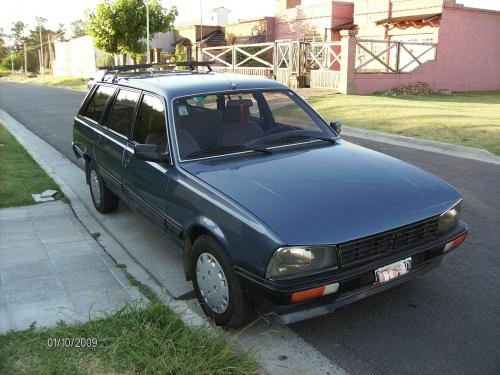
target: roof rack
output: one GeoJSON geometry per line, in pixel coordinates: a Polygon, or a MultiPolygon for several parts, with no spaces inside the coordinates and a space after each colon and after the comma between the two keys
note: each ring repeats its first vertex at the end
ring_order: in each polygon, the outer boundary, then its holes
{"type": "Polygon", "coordinates": [[[177,66],[187,66],[192,70],[190,71],[194,71],[196,67],[205,67],[211,72],[212,70],[211,65],[213,65],[215,61],[181,61],[183,62],[179,62],[173,63],[177,66]]]}
{"type": "Polygon", "coordinates": [[[175,62],[167,64],[159,64],[155,63],[149,64],[139,64],[127,65],[111,66],[97,67],[98,70],[102,71],[97,80],[102,81],[108,76],[112,76],[111,81],[115,81],[118,77],[120,73],[131,71],[136,71],[140,69],[147,69],[151,74],[158,73],[172,72],[173,70],[171,68],[178,66],[186,66],[190,68],[190,71],[194,71],[198,67],[207,67],[208,72],[212,72],[211,66],[213,62],[184,61],[183,61],[179,62],[175,62]],[[166,67],[170,69],[163,70],[152,70],[156,67],[166,67]]]}

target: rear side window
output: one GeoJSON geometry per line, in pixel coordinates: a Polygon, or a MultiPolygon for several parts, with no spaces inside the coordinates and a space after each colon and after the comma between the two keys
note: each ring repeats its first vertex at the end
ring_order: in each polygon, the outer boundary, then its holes
{"type": "Polygon", "coordinates": [[[138,143],[145,144],[155,144],[158,148],[158,152],[165,152],[167,148],[167,139],[165,115],[164,102],[160,98],[146,94],[145,94],[140,104],[133,135],[133,140],[138,143]]]}
{"type": "Polygon", "coordinates": [[[99,121],[105,108],[106,104],[110,98],[113,94],[115,89],[111,87],[107,86],[99,86],[94,93],[87,106],[83,112],[82,115],[99,123],[99,121]]]}
{"type": "Polygon", "coordinates": [[[138,92],[121,89],[116,97],[111,110],[104,124],[107,127],[126,137],[129,136],[135,108],[139,98],[139,94],[138,92]]]}

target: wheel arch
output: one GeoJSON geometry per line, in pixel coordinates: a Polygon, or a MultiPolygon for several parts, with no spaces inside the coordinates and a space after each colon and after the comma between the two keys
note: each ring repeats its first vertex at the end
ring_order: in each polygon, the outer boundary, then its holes
{"type": "Polygon", "coordinates": [[[210,236],[220,244],[222,249],[232,262],[232,258],[227,250],[229,245],[226,237],[220,227],[212,220],[204,216],[200,216],[186,227],[182,236],[185,238],[183,252],[183,264],[186,280],[192,280],[193,276],[191,271],[192,253],[192,247],[197,238],[203,235],[207,235],[210,236]]]}

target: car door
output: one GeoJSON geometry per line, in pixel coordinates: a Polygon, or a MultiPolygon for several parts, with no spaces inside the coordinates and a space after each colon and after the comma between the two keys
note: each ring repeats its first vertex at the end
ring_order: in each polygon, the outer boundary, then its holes
{"type": "Polygon", "coordinates": [[[144,93],[140,101],[131,139],[124,153],[123,166],[123,191],[130,205],[141,213],[148,219],[162,230],[166,231],[166,199],[167,187],[171,170],[170,164],[166,162],[154,162],[137,159],[134,155],[134,147],[139,144],[156,144],[158,152],[164,153],[169,151],[167,133],[165,103],[161,97],[148,93],[144,93]]]}
{"type": "Polygon", "coordinates": [[[127,145],[137,105],[140,95],[140,91],[135,91],[130,89],[120,88],[116,94],[112,102],[102,120],[102,133],[97,133],[94,150],[96,161],[102,176],[108,186],[117,193],[121,193],[122,173],[122,161],[125,149],[127,145]]]}

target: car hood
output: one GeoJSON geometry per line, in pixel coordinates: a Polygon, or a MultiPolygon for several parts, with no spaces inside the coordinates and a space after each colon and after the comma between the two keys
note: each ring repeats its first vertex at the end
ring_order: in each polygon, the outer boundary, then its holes
{"type": "Polygon", "coordinates": [[[280,236],[286,245],[313,244],[330,244],[339,243],[385,231],[440,214],[461,198],[460,193],[437,177],[418,168],[391,157],[341,140],[336,145],[283,151],[270,155],[253,153],[235,156],[194,161],[183,164],[186,170],[239,204],[256,216],[280,236]]]}

